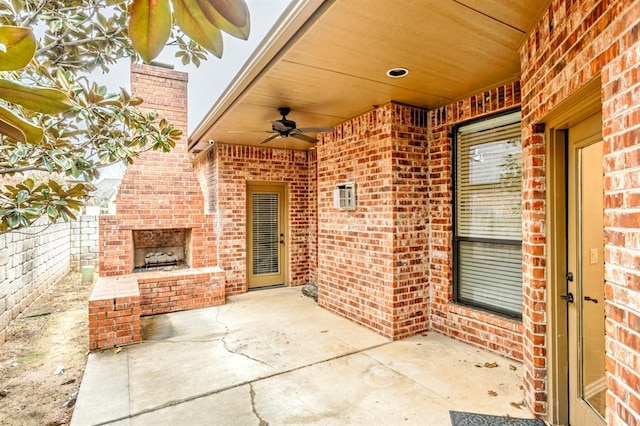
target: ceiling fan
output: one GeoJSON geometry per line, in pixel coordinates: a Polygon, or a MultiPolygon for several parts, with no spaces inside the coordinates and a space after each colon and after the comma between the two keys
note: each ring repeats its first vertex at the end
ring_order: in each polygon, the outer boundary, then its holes
{"type": "MultiPolygon", "coordinates": [[[[256,131],[263,133],[271,133],[273,134],[259,143],[264,144],[276,138],[281,138],[292,137],[310,143],[316,143],[317,139],[303,133],[312,133],[333,132],[334,128],[332,127],[315,127],[297,128],[295,121],[289,120],[285,117],[290,113],[290,107],[281,107],[277,109],[282,116],[282,118],[278,120],[268,120],[272,125],[272,129],[264,131],[256,131]]],[[[232,131],[229,133],[237,133],[246,132],[248,131],[232,131]]]]}

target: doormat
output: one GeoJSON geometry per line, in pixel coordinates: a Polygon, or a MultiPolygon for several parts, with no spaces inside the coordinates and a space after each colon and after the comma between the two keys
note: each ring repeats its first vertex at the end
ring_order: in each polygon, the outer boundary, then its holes
{"type": "Polygon", "coordinates": [[[546,424],[543,420],[537,419],[531,419],[507,417],[455,411],[450,411],[450,415],[452,426],[546,426],[546,424]]]}

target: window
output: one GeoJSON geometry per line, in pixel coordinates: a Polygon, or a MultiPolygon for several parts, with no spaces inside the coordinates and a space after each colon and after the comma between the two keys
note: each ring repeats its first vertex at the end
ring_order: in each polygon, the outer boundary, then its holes
{"type": "Polygon", "coordinates": [[[454,158],[455,176],[454,263],[454,287],[457,302],[482,308],[498,313],[518,317],[522,316],[522,266],[521,177],[521,116],[519,111],[465,125],[455,128],[454,158]]]}

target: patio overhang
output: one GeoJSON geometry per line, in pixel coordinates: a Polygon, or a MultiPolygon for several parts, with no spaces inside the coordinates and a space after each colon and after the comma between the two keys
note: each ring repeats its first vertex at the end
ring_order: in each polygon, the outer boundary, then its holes
{"type": "MultiPolygon", "coordinates": [[[[192,134],[189,141],[189,152],[198,153],[214,142],[257,146],[268,134],[254,132],[236,133],[232,131],[267,131],[271,129],[270,120],[279,119],[278,107],[291,107],[290,119],[295,120],[299,127],[334,126],[373,108],[391,101],[429,108],[436,108],[463,98],[520,78],[520,48],[527,34],[549,5],[550,0],[435,0],[408,2],[400,0],[306,0],[292,4],[192,134]],[[402,78],[389,77],[386,72],[399,66],[410,71],[402,78]]],[[[275,138],[267,145],[274,148],[308,149],[314,145],[290,138],[275,138]]]]}

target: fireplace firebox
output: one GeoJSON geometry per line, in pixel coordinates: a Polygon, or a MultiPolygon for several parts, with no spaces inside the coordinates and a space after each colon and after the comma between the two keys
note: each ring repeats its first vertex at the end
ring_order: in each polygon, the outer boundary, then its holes
{"type": "Polygon", "coordinates": [[[150,268],[172,266],[179,267],[190,267],[190,229],[160,229],[138,230],[133,230],[133,241],[134,271],[138,271],[145,270],[150,268]]]}

